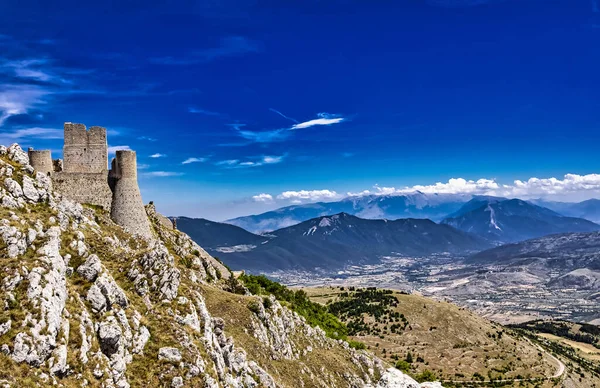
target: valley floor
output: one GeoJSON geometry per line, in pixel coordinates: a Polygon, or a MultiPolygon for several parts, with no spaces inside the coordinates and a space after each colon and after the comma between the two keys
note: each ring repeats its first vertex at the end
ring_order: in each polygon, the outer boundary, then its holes
{"type": "Polygon", "coordinates": [[[594,292],[572,288],[551,288],[547,286],[547,278],[557,275],[542,273],[537,267],[485,265],[465,264],[461,258],[439,256],[441,257],[385,257],[377,264],[347,266],[344,270],[333,273],[284,271],[266,274],[288,285],[309,287],[322,286],[344,286],[367,287],[374,286],[421,294],[442,300],[447,300],[469,309],[480,315],[502,324],[517,323],[537,319],[550,318],[586,322],[600,319],[600,305],[594,292]]]}

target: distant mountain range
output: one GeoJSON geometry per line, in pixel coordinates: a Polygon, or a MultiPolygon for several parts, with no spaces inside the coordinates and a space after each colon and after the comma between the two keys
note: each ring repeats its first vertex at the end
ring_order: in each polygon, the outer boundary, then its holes
{"type": "Polygon", "coordinates": [[[268,232],[297,224],[313,218],[345,212],[366,219],[390,219],[411,218],[430,219],[434,221],[440,221],[449,214],[456,211],[466,202],[473,198],[473,195],[451,194],[428,194],[416,192],[411,194],[401,195],[374,195],[350,197],[336,202],[321,202],[308,204],[288,206],[272,211],[256,215],[235,218],[226,222],[243,228],[254,233],[268,232]]]}
{"type": "Polygon", "coordinates": [[[524,272],[534,273],[541,277],[550,277],[553,273],[561,275],[549,281],[548,286],[552,288],[572,288],[596,290],[600,290],[600,232],[592,232],[590,233],[569,233],[546,236],[513,244],[509,244],[480,252],[469,257],[467,261],[471,263],[500,265],[510,268],[522,268],[524,272]]]}
{"type": "Polygon", "coordinates": [[[551,201],[537,200],[529,201],[537,205],[545,207],[565,216],[583,218],[600,224],[600,199],[590,199],[585,201],[576,203],[555,202],[551,201]]]}
{"type": "MultiPolygon", "coordinates": [[[[401,255],[420,257],[444,253],[463,255],[490,248],[495,245],[525,240],[552,234],[570,232],[588,232],[600,230],[600,225],[584,219],[564,216],[546,208],[522,200],[485,196],[474,197],[467,202],[457,202],[465,198],[458,196],[430,196],[421,193],[413,196],[374,196],[355,201],[346,201],[289,207],[254,217],[253,221],[274,226],[286,218],[292,224],[291,217],[304,217],[311,213],[325,212],[338,207],[350,207],[355,210],[395,212],[439,214],[451,210],[450,215],[438,224],[428,219],[403,218],[392,221],[385,219],[367,219],[344,212],[333,215],[320,216],[263,234],[255,234],[235,225],[182,217],[177,218],[178,228],[188,234],[198,243],[214,255],[220,256],[230,267],[255,271],[268,271],[298,269],[311,270],[317,268],[325,270],[338,270],[349,264],[375,263],[384,256],[401,255]],[[281,218],[272,217],[277,213],[281,218]]],[[[237,220],[242,225],[250,219],[237,220]]]]}
{"type": "Polygon", "coordinates": [[[518,199],[508,199],[493,197],[477,197],[466,203],[461,209],[442,221],[442,223],[452,226],[460,230],[477,235],[491,241],[502,243],[520,241],[550,234],[569,232],[587,232],[600,230],[600,226],[590,221],[581,218],[567,217],[559,214],[549,209],[518,199]]]}
{"type": "MultiPolygon", "coordinates": [[[[479,237],[468,234],[446,225],[437,224],[430,220],[414,219],[402,219],[394,221],[364,219],[345,213],[315,218],[290,227],[280,229],[264,236],[252,235],[244,235],[246,249],[240,248],[240,242],[236,241],[228,248],[210,242],[203,245],[218,256],[233,269],[244,269],[254,271],[266,271],[296,269],[312,270],[318,268],[325,270],[341,269],[348,264],[361,264],[378,262],[383,255],[401,255],[420,256],[444,253],[463,254],[489,248],[490,244],[479,237]]],[[[185,223],[178,223],[179,228],[194,238],[194,230],[196,236],[208,236],[211,234],[199,231],[206,228],[225,232],[227,228],[217,228],[203,220],[194,221],[187,218],[185,223]]],[[[234,241],[221,235],[220,241],[234,241]]]]}
{"type": "Polygon", "coordinates": [[[575,268],[581,268],[586,267],[600,270],[600,231],[587,233],[567,233],[551,235],[510,244],[504,245],[477,253],[470,257],[468,261],[475,262],[482,262],[504,264],[514,261],[528,260],[537,258],[548,259],[560,259],[563,263],[557,262],[561,265],[573,266],[575,268]]]}
{"type": "Polygon", "coordinates": [[[218,252],[221,250],[240,250],[249,249],[268,240],[268,239],[262,236],[251,233],[237,226],[224,223],[215,222],[200,218],[175,217],[178,229],[183,231],[191,237],[197,244],[210,251],[218,252]]]}
{"type": "MultiPolygon", "coordinates": [[[[321,202],[308,204],[288,206],[261,214],[241,217],[224,222],[241,227],[253,233],[263,233],[294,225],[313,218],[345,212],[366,219],[392,219],[409,218],[430,219],[437,222],[463,214],[469,208],[463,208],[469,201],[476,200],[469,206],[476,206],[478,200],[495,201],[508,200],[505,198],[459,194],[429,194],[418,192],[401,195],[373,195],[349,197],[335,202],[321,202]]],[[[582,218],[595,222],[600,222],[600,200],[594,199],[578,203],[551,202],[539,200],[526,201],[532,204],[549,209],[563,216],[582,218]]]]}

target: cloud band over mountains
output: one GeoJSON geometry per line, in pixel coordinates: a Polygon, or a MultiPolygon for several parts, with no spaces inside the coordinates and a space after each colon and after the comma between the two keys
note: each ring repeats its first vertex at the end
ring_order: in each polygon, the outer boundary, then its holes
{"type": "Polygon", "coordinates": [[[573,174],[566,174],[562,179],[554,178],[541,178],[533,177],[526,180],[515,180],[510,184],[501,184],[495,179],[484,178],[476,180],[467,180],[463,178],[452,178],[445,182],[439,182],[429,185],[417,185],[398,188],[375,185],[372,189],[358,192],[339,193],[330,189],[312,190],[286,191],[276,195],[261,193],[252,197],[253,201],[267,203],[277,201],[295,203],[303,203],[319,201],[330,201],[337,200],[347,197],[358,197],[370,195],[400,195],[418,192],[429,194],[486,195],[506,197],[516,197],[525,199],[538,198],[544,198],[567,201],[575,201],[587,199],[600,195],[600,174],[589,174],[585,175],[573,174]]]}

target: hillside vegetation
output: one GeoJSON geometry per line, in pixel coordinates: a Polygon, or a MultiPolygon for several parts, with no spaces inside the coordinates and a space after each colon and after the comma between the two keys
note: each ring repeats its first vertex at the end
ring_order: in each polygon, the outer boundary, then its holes
{"type": "Polygon", "coordinates": [[[466,310],[449,303],[436,301],[416,295],[411,295],[389,290],[323,287],[303,289],[312,300],[328,306],[330,312],[337,314],[348,326],[350,338],[365,344],[367,348],[417,379],[439,379],[443,381],[479,381],[548,378],[554,375],[557,364],[525,338],[500,325],[486,320],[466,310]]]}
{"type": "MultiPolygon", "coordinates": [[[[405,386],[418,387],[417,383],[393,369],[367,351],[353,349],[345,342],[334,337],[324,309],[310,303],[301,293],[294,293],[294,300],[279,302],[274,295],[253,295],[238,283],[226,267],[209,255],[185,234],[171,228],[150,204],[146,209],[152,224],[153,237],[149,240],[130,235],[112,222],[108,214],[97,207],[72,202],[54,194],[47,176],[37,173],[27,164],[27,155],[16,144],[9,148],[0,147],[0,299],[4,308],[0,311],[0,384],[11,387],[354,387],[406,382],[405,386]],[[328,334],[316,324],[323,324],[328,334]]],[[[345,333],[338,330],[337,337],[343,338],[345,333]]]]}

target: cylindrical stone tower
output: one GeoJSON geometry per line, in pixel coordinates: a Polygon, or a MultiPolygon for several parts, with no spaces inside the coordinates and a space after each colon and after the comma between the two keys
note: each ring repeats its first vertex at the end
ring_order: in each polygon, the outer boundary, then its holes
{"type": "Polygon", "coordinates": [[[135,234],[148,238],[153,238],[149,221],[145,210],[143,204],[137,181],[137,175],[136,152],[127,150],[120,150],[116,152],[116,161],[114,164],[114,170],[111,174],[115,180],[112,203],[111,216],[114,222],[121,226],[129,232],[135,234]]]}
{"type": "Polygon", "coordinates": [[[46,174],[52,173],[54,169],[53,168],[53,163],[51,154],[51,150],[34,150],[33,148],[29,148],[28,153],[29,160],[29,164],[37,171],[46,174]]]}

